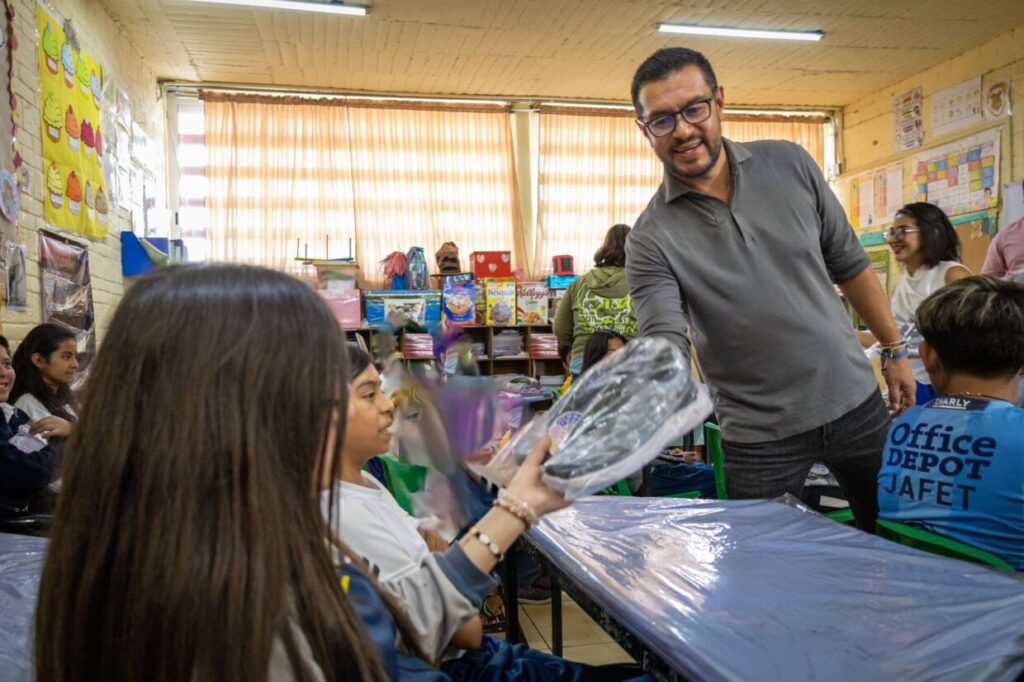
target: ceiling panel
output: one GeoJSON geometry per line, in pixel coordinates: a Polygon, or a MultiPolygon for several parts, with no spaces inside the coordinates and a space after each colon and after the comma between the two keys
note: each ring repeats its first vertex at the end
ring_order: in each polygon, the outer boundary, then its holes
{"type": "Polygon", "coordinates": [[[200,4],[186,0],[99,0],[129,35],[160,79],[393,92],[399,94],[557,98],[626,101],[633,70],[648,54],[663,46],[684,45],[706,52],[734,105],[768,105],[841,106],[918,73],[1024,24],[1024,2],[1000,0],[984,3],[965,3],[961,0],[859,0],[855,4],[818,0],[492,0],[358,0],[371,8],[367,18],[319,15],[298,12],[200,4]],[[665,35],[654,30],[660,20],[762,28],[825,30],[826,36],[820,43],[789,43],[665,35]]]}

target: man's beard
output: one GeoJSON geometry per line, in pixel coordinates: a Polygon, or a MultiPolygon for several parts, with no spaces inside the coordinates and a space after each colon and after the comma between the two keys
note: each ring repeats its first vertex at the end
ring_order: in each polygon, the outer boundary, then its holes
{"type": "Polygon", "coordinates": [[[722,152],[723,144],[720,136],[713,148],[707,136],[702,136],[700,140],[708,151],[709,161],[704,166],[697,170],[692,170],[682,171],[674,164],[670,163],[669,166],[675,176],[681,179],[697,178],[706,175],[716,164],[722,152]]]}

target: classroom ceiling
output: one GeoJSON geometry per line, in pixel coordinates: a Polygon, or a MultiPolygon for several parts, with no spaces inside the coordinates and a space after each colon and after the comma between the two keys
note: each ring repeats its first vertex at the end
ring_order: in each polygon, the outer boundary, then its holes
{"type": "Polygon", "coordinates": [[[1024,1],[965,2],[961,0],[682,0],[349,0],[370,7],[368,17],[353,17],[194,3],[189,0],[98,0],[127,32],[160,80],[201,81],[410,94],[611,101],[626,101],[633,70],[650,52],[665,46],[688,46],[705,52],[713,63],[731,105],[841,106],[918,73],[1024,24],[1024,1]],[[685,36],[657,33],[658,22],[685,22],[711,26],[826,31],[819,44],[685,36]]]}

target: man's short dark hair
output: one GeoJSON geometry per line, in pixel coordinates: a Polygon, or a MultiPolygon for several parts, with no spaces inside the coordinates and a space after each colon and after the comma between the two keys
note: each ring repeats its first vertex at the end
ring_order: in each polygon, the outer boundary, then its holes
{"type": "Polygon", "coordinates": [[[954,282],[938,290],[922,302],[916,313],[918,330],[937,353],[945,370],[951,374],[961,373],[984,378],[1008,377],[1024,368],[1024,285],[987,276],[972,276],[954,282]]]}
{"type": "Polygon", "coordinates": [[[688,48],[677,47],[660,49],[647,58],[637,69],[632,82],[631,91],[632,101],[638,117],[642,117],[643,113],[639,98],[641,88],[646,84],[662,80],[689,65],[697,65],[701,70],[705,80],[714,95],[717,91],[718,85],[716,76],[710,62],[702,53],[688,48]]]}

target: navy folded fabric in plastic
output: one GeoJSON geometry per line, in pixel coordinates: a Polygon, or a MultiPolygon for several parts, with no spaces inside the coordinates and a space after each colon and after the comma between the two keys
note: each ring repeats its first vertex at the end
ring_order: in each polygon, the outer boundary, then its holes
{"type": "Polygon", "coordinates": [[[855,680],[1016,679],[1024,670],[1024,582],[1014,576],[963,561],[930,555],[856,530],[813,513],[771,501],[706,501],[608,496],[583,498],[567,509],[547,516],[529,534],[529,539],[616,621],[630,629],[647,648],[687,678],[703,680],[855,680]]]}

